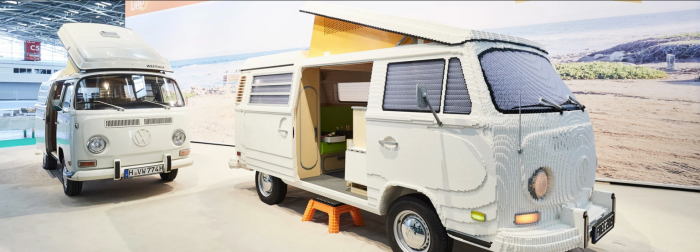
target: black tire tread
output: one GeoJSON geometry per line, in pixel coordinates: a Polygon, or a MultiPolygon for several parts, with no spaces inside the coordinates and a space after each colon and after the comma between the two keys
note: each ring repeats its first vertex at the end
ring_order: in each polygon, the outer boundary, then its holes
{"type": "Polygon", "coordinates": [[[171,173],[160,173],[159,175],[162,181],[166,182],[170,182],[174,180],[177,176],[178,172],[179,169],[174,169],[169,172],[171,173]]]}

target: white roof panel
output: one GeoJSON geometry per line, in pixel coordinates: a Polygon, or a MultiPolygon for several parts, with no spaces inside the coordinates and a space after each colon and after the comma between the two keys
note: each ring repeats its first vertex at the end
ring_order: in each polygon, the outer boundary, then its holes
{"type": "Polygon", "coordinates": [[[57,34],[77,67],[82,70],[109,69],[141,69],[156,70],[172,72],[172,69],[168,60],[167,60],[131,30],[126,28],[102,24],[80,23],[69,23],[62,25],[57,34]]]}
{"type": "Polygon", "coordinates": [[[517,44],[535,48],[547,52],[542,44],[528,40],[516,37],[488,32],[470,30],[452,26],[429,20],[397,16],[393,16],[375,12],[349,7],[319,2],[308,2],[299,10],[302,12],[357,24],[377,29],[429,40],[450,45],[462,44],[468,41],[497,41],[517,44]]]}

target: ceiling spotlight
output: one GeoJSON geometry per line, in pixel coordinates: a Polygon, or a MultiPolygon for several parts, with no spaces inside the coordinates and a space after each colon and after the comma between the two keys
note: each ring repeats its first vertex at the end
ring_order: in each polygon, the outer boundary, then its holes
{"type": "Polygon", "coordinates": [[[76,14],[79,14],[79,12],[74,10],[70,10],[68,11],[72,12],[76,14]]]}
{"type": "Polygon", "coordinates": [[[21,23],[17,23],[18,25],[27,26],[27,24],[21,23]]]}
{"type": "Polygon", "coordinates": [[[106,5],[111,6],[111,4],[107,2],[101,2],[101,3],[106,5]]]}
{"type": "Polygon", "coordinates": [[[15,5],[18,4],[17,1],[3,1],[6,3],[15,4],[15,5]]]}
{"type": "Polygon", "coordinates": [[[100,18],[100,16],[96,16],[95,18],[100,18]]]}
{"type": "Polygon", "coordinates": [[[42,19],[50,21],[53,20],[51,18],[43,17],[42,18],[42,19]]]}
{"type": "Polygon", "coordinates": [[[94,4],[104,8],[106,6],[104,4],[100,3],[96,3],[94,4]]]}
{"type": "Polygon", "coordinates": [[[5,31],[6,31],[8,30],[4,28],[0,28],[0,30],[5,31]]]}

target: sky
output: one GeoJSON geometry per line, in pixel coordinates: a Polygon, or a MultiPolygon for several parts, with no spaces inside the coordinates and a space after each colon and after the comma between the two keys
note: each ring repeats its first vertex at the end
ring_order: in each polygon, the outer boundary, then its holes
{"type": "MultiPolygon", "coordinates": [[[[131,28],[169,60],[178,60],[294,48],[308,47],[310,40],[313,21],[313,16],[298,11],[305,2],[242,2],[212,1],[126,18],[126,27],[131,28]]],[[[332,2],[336,4],[360,8],[392,15],[399,15],[432,20],[468,29],[483,30],[496,28],[632,15],[695,9],[700,9],[700,1],[645,1],[638,3],[615,1],[574,2],[570,1],[532,1],[520,3],[512,1],[478,2],[422,2],[412,1],[366,2],[332,2]]]]}

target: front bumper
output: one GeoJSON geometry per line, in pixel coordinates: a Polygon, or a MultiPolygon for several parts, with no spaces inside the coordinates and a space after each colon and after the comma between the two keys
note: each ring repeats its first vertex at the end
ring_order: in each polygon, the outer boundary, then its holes
{"type": "MultiPolygon", "coordinates": [[[[115,159],[115,166],[113,167],[93,170],[88,170],[78,171],[74,173],[70,174],[66,174],[69,180],[76,181],[88,181],[92,180],[113,179],[117,180],[121,179],[121,174],[124,169],[128,169],[142,167],[147,166],[164,165],[167,171],[167,160],[165,157],[162,162],[120,167],[116,161],[119,161],[115,159]],[[117,173],[120,176],[116,176],[117,173]]],[[[170,161],[170,169],[177,169],[193,165],[193,159],[189,157],[179,159],[173,160],[170,161]]]]}
{"type": "Polygon", "coordinates": [[[562,207],[559,220],[548,223],[542,223],[536,227],[528,228],[500,228],[498,234],[494,239],[490,248],[493,251],[524,251],[522,252],[566,251],[577,248],[586,248],[590,242],[592,244],[593,227],[612,213],[616,216],[615,207],[615,193],[592,190],[590,198],[585,198],[578,202],[571,202],[562,207]]]}

